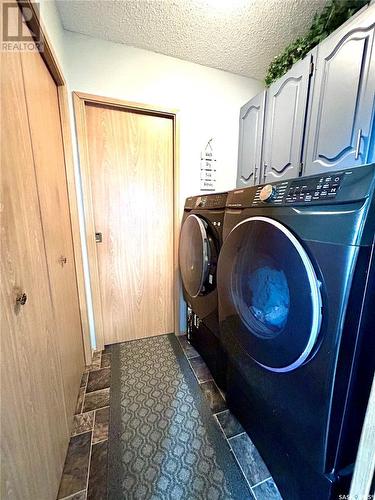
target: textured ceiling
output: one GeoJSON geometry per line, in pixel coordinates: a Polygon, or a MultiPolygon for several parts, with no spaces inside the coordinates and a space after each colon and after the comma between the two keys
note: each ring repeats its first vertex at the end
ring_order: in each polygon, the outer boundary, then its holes
{"type": "Polygon", "coordinates": [[[286,45],[307,30],[315,12],[321,10],[327,0],[58,0],[57,3],[64,29],[103,39],[149,50],[215,68],[258,79],[263,79],[267,68],[273,57],[280,53],[286,45]]]}

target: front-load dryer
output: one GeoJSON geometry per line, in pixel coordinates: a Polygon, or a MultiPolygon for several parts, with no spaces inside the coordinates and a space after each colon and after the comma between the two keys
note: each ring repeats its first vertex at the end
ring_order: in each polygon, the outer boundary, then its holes
{"type": "Polygon", "coordinates": [[[213,194],[191,197],[186,199],[180,235],[179,254],[179,262],[182,281],[184,298],[188,305],[190,312],[188,320],[188,339],[202,356],[219,386],[223,387],[225,383],[226,367],[226,359],[219,340],[219,332],[216,275],[217,263],[222,241],[222,230],[227,193],[215,193],[213,194]]]}
{"type": "Polygon", "coordinates": [[[224,240],[218,263],[218,286],[221,339],[228,356],[227,403],[249,433],[275,480],[283,497],[288,500],[336,498],[338,494],[347,494],[374,370],[375,348],[375,268],[374,249],[375,205],[374,199],[375,165],[370,165],[350,170],[279,182],[269,185],[236,190],[228,194],[223,234],[224,240]]]}

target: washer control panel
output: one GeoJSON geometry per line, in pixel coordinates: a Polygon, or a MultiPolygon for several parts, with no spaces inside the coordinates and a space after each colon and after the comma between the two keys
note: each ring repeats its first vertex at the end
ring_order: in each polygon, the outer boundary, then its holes
{"type": "Polygon", "coordinates": [[[344,203],[348,201],[359,200],[367,196],[368,186],[374,174],[375,164],[333,172],[329,174],[323,174],[298,178],[238,189],[229,192],[226,207],[231,208],[260,207],[292,206],[337,203],[344,203]]]}
{"type": "Polygon", "coordinates": [[[286,204],[300,202],[311,202],[335,198],[340,187],[343,176],[343,174],[339,174],[337,175],[316,177],[308,179],[299,179],[292,182],[287,190],[285,200],[286,204]]]}
{"type": "Polygon", "coordinates": [[[257,186],[253,202],[253,205],[263,205],[264,203],[271,204],[282,204],[285,195],[290,181],[284,181],[282,182],[257,186]]]}
{"type": "Polygon", "coordinates": [[[273,185],[269,184],[263,187],[260,192],[259,195],[261,201],[268,202],[275,198],[277,194],[277,190],[273,185]]]}
{"type": "Polygon", "coordinates": [[[334,198],[339,190],[343,174],[327,176],[308,178],[303,178],[290,181],[285,181],[278,183],[263,185],[257,187],[252,205],[262,205],[265,203],[275,205],[295,203],[303,203],[317,201],[324,199],[334,198]]]}

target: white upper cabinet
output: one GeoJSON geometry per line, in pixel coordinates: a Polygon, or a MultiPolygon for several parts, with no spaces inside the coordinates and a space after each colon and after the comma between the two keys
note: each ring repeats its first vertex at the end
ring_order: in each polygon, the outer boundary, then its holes
{"type": "Polygon", "coordinates": [[[255,97],[241,109],[237,187],[245,186],[308,175],[318,174],[375,162],[375,4],[363,10],[337,30],[308,54],[304,59],[298,62],[282,77],[273,83],[266,91],[255,97]]]}
{"type": "Polygon", "coordinates": [[[296,63],[286,74],[271,85],[267,92],[267,98],[263,147],[263,182],[270,182],[297,177],[300,171],[301,166],[305,119],[309,87],[313,66],[316,56],[316,48],[302,60],[296,63]]]}
{"type": "Polygon", "coordinates": [[[361,165],[369,161],[370,137],[374,112],[375,74],[375,48],[374,44],[375,4],[364,11],[320,44],[317,58],[315,79],[311,103],[311,112],[306,132],[307,138],[304,175],[308,175],[361,165]]]}
{"type": "Polygon", "coordinates": [[[239,138],[238,164],[237,177],[237,187],[243,187],[255,185],[260,182],[260,177],[262,145],[263,129],[265,102],[265,97],[266,93],[265,91],[252,99],[241,108],[240,115],[239,138]]]}

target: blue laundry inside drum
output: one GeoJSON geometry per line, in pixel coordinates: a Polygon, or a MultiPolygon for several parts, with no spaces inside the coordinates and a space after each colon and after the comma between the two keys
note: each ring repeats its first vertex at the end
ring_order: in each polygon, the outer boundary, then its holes
{"type": "Polygon", "coordinates": [[[249,277],[247,285],[249,296],[247,321],[252,331],[257,335],[264,338],[273,338],[281,332],[286,324],[288,316],[290,304],[290,299],[288,283],[284,272],[267,266],[256,269],[249,277]]]}

